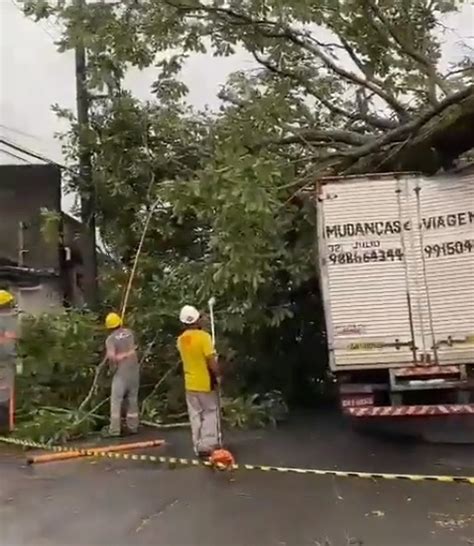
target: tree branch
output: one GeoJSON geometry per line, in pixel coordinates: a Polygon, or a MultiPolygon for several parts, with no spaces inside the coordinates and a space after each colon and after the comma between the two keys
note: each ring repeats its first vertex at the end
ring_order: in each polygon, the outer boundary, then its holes
{"type": "Polygon", "coordinates": [[[445,79],[447,79],[453,76],[455,76],[471,72],[472,72],[474,76],[474,63],[470,66],[468,66],[454,69],[445,74],[445,79]]]}
{"type": "Polygon", "coordinates": [[[224,102],[227,102],[239,108],[240,109],[244,107],[245,106],[245,102],[241,100],[237,97],[233,95],[231,95],[228,91],[223,88],[218,92],[217,97],[224,102]]]}
{"type": "MultiPolygon", "coordinates": [[[[420,51],[414,48],[411,44],[404,40],[397,30],[393,26],[373,0],[365,0],[369,8],[373,13],[382,23],[390,36],[398,47],[401,52],[407,55],[420,65],[421,69],[428,77],[433,86],[437,86],[447,97],[450,91],[449,87],[443,79],[437,72],[435,67],[426,55],[420,51]]],[[[437,104],[435,88],[430,94],[430,98],[433,104],[437,104]]]]}
{"type": "MultiPolygon", "coordinates": [[[[472,130],[471,121],[474,117],[474,85],[447,98],[436,107],[429,110],[418,118],[399,127],[385,134],[379,138],[371,138],[344,131],[323,131],[308,129],[297,134],[279,139],[268,139],[259,146],[272,145],[306,144],[316,141],[320,143],[325,141],[329,149],[332,142],[348,144],[346,148],[337,146],[339,149],[318,156],[318,164],[329,165],[336,171],[350,173],[373,168],[372,154],[381,166],[385,165],[389,159],[395,160],[397,155],[402,151],[409,153],[409,145],[422,128],[427,127],[434,118],[443,114],[452,106],[466,105],[466,121],[463,126],[463,136],[458,138],[467,138],[466,143],[456,142],[453,148],[462,149],[474,145],[474,134],[472,130]],[[357,137],[365,138],[365,144],[357,145],[357,137]]],[[[444,143],[441,136],[437,135],[436,146],[442,151],[443,147],[449,151],[451,143],[444,143]]],[[[457,114],[458,123],[462,123],[462,114],[457,114]]],[[[426,147],[422,147],[418,146],[426,154],[426,147]]],[[[437,162],[442,161],[439,156],[437,162]]]]}
{"type": "Polygon", "coordinates": [[[368,80],[373,78],[373,72],[359,57],[356,53],[354,49],[346,39],[342,35],[338,33],[337,35],[343,46],[345,50],[348,54],[354,63],[365,76],[368,80]]]}
{"type": "Polygon", "coordinates": [[[309,52],[318,58],[333,72],[345,80],[351,83],[370,90],[384,100],[398,115],[402,119],[407,119],[407,112],[402,104],[390,93],[382,88],[380,84],[374,80],[365,79],[352,72],[347,70],[339,65],[318,47],[310,43],[293,30],[288,27],[283,36],[296,45],[309,52]]]}
{"type": "Polygon", "coordinates": [[[286,77],[295,81],[304,87],[307,92],[313,96],[332,112],[348,119],[351,121],[362,121],[375,128],[384,130],[396,128],[398,124],[386,118],[380,118],[369,113],[357,112],[351,112],[335,104],[326,98],[314,86],[308,79],[296,73],[278,67],[254,51],[252,54],[256,61],[270,71],[282,77],[286,77]]]}
{"type": "Polygon", "coordinates": [[[96,367],[92,384],[88,393],[84,399],[79,406],[79,411],[84,411],[96,393],[100,376],[102,371],[103,371],[107,364],[107,359],[105,356],[98,366],[96,367]]]}
{"type": "Polygon", "coordinates": [[[372,138],[351,131],[339,130],[327,130],[307,129],[296,132],[292,135],[277,139],[269,139],[263,142],[260,147],[272,144],[279,145],[301,144],[317,142],[331,144],[331,143],[342,144],[347,144],[353,146],[361,146],[372,140],[372,138]]]}
{"type": "MultiPolygon", "coordinates": [[[[345,69],[336,62],[313,40],[309,39],[302,33],[290,26],[267,20],[256,20],[247,15],[229,8],[210,6],[199,3],[193,6],[188,6],[168,0],[163,0],[169,5],[181,12],[189,14],[199,12],[214,14],[222,18],[228,23],[248,26],[252,28],[263,37],[286,40],[316,57],[330,70],[348,82],[370,90],[381,98],[396,112],[400,119],[407,119],[408,113],[404,107],[391,93],[384,89],[381,83],[363,78],[352,72],[345,69]]],[[[252,52],[255,48],[253,43],[248,43],[248,50],[252,52]]],[[[240,38],[245,42],[245,36],[240,38]]]]}
{"type": "Polygon", "coordinates": [[[433,118],[444,112],[447,108],[470,98],[474,98],[474,85],[452,95],[444,100],[436,107],[426,112],[418,118],[399,127],[372,141],[361,147],[346,151],[338,154],[345,157],[358,159],[377,151],[385,145],[398,141],[409,136],[413,136],[420,128],[426,124],[433,118]]]}
{"type": "Polygon", "coordinates": [[[389,170],[402,171],[419,171],[430,174],[434,174],[441,168],[447,170],[452,168],[456,159],[467,151],[474,149],[474,133],[472,129],[474,125],[474,87],[471,92],[461,100],[447,103],[443,110],[435,113],[430,119],[426,119],[402,140],[402,138],[354,161],[349,158],[349,168],[346,162],[344,172],[348,174],[389,170]]]}

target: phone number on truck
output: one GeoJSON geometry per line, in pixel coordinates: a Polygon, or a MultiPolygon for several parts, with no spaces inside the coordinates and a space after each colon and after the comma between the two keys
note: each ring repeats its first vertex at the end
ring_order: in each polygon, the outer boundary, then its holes
{"type": "MultiPolygon", "coordinates": [[[[364,252],[352,251],[335,253],[335,252],[330,253],[328,257],[329,262],[334,265],[345,265],[365,263],[402,261],[404,256],[402,249],[398,248],[388,249],[389,250],[378,249],[364,252]]],[[[425,245],[424,250],[426,259],[438,258],[446,256],[459,255],[474,252],[474,242],[471,240],[458,241],[454,241],[425,245]]]]}
{"type": "Polygon", "coordinates": [[[394,261],[401,261],[403,258],[403,253],[401,249],[398,248],[385,250],[380,249],[361,253],[354,251],[350,252],[334,253],[329,254],[328,258],[331,264],[338,264],[342,265],[364,263],[394,261]]]}
{"type": "Polygon", "coordinates": [[[459,240],[457,241],[453,241],[434,244],[425,246],[424,251],[427,258],[440,258],[438,257],[457,255],[473,252],[474,248],[474,240],[465,240],[463,241],[459,240]]]}

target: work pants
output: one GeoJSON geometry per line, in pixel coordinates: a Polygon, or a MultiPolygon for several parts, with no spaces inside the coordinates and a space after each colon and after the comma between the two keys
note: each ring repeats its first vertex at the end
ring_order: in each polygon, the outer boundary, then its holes
{"type": "Polygon", "coordinates": [[[121,431],[121,420],[122,404],[126,401],[127,406],[126,421],[127,427],[130,432],[137,432],[139,423],[138,393],[139,389],[139,372],[138,365],[134,364],[135,368],[129,369],[121,369],[120,364],[112,380],[110,414],[110,427],[109,431],[111,435],[120,435],[121,431]]]}
{"type": "Polygon", "coordinates": [[[15,372],[16,360],[12,357],[8,357],[0,359],[0,431],[4,432],[13,430],[14,416],[14,398],[15,372]]]}
{"type": "Polygon", "coordinates": [[[196,454],[213,451],[219,444],[218,432],[220,423],[220,419],[217,394],[215,391],[208,392],[186,391],[186,399],[192,434],[193,446],[196,454]]]}

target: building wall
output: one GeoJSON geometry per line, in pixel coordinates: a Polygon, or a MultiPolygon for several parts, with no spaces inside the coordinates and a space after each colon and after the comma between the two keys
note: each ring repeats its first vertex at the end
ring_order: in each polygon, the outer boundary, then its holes
{"type": "Polygon", "coordinates": [[[60,169],[53,165],[0,165],[0,255],[18,263],[20,240],[20,221],[27,225],[23,232],[24,247],[23,262],[25,266],[44,269],[52,269],[59,271],[60,267],[59,258],[59,245],[46,242],[41,232],[41,208],[46,208],[52,211],[60,211],[61,189],[61,180],[60,169]]]}
{"type": "Polygon", "coordinates": [[[39,280],[39,284],[35,287],[18,287],[12,286],[11,289],[15,295],[18,308],[23,312],[30,314],[37,314],[53,312],[60,312],[63,308],[63,298],[59,279],[46,279],[39,280]]]}
{"type": "Polygon", "coordinates": [[[81,306],[85,304],[84,295],[82,285],[83,273],[82,250],[82,243],[81,238],[82,224],[71,216],[63,214],[63,239],[65,248],[64,273],[67,285],[67,291],[66,296],[69,303],[75,306],[81,306]]]}

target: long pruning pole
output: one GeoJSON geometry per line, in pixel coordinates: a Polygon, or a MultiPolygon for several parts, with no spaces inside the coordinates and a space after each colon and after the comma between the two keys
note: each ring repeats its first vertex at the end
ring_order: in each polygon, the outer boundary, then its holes
{"type": "MultiPolygon", "coordinates": [[[[147,216],[134,260],[131,272],[130,273],[121,308],[121,318],[124,319],[129,297],[136,272],[139,259],[143,246],[147,231],[153,214],[160,200],[158,198],[153,204],[147,216]]],[[[95,393],[100,375],[107,362],[105,357],[97,367],[95,373],[92,385],[86,397],[80,405],[79,409],[84,410],[89,403],[95,393]]]]}
{"type": "MultiPolygon", "coordinates": [[[[220,385],[218,382],[216,391],[217,397],[217,432],[219,448],[223,448],[223,439],[221,419],[222,419],[221,394],[221,390],[220,385]]],[[[215,321],[214,312],[215,298],[211,297],[208,302],[209,312],[211,324],[211,332],[212,342],[215,350],[216,335],[215,330],[215,321]]]]}
{"type": "Polygon", "coordinates": [[[215,323],[214,312],[215,298],[211,297],[208,302],[210,316],[211,326],[211,332],[212,342],[215,349],[215,323]]]}
{"type": "Polygon", "coordinates": [[[160,201],[159,197],[153,204],[147,216],[138,246],[136,254],[134,260],[125,292],[122,304],[121,311],[121,317],[123,321],[125,315],[132,286],[136,272],[139,259],[143,246],[147,231],[152,217],[157,206],[160,201]]]}

